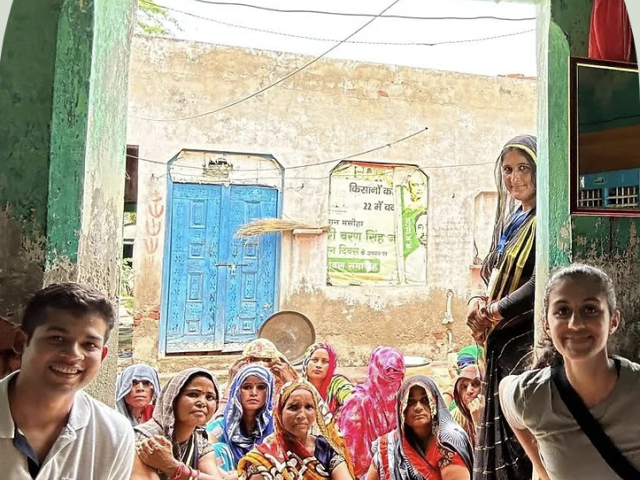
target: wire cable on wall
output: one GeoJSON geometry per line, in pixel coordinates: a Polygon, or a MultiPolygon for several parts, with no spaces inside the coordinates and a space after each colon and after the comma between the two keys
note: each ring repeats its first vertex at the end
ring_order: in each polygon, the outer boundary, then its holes
{"type": "Polygon", "coordinates": [[[486,16],[461,17],[453,16],[443,16],[439,17],[425,16],[390,15],[348,12],[337,12],[318,10],[292,9],[283,9],[244,3],[234,2],[223,2],[208,0],[192,0],[199,3],[220,6],[232,6],[255,9],[279,13],[308,14],[328,15],[335,16],[358,17],[388,18],[408,20],[489,20],[500,21],[517,22],[535,20],[537,17],[518,17],[514,18],[510,17],[486,16]]]}
{"type": "MultiPolygon", "coordinates": [[[[354,154],[330,160],[317,162],[309,164],[292,166],[285,169],[284,173],[292,170],[311,167],[340,162],[358,157],[389,147],[393,146],[417,136],[427,131],[429,127],[425,127],[413,133],[392,142],[354,154]]],[[[466,167],[474,167],[488,165],[494,165],[496,161],[466,164],[444,165],[427,167],[422,167],[428,169],[440,169],[466,167]]],[[[127,154],[128,158],[136,159],[139,161],[166,166],[168,161],[152,160],[127,154]]],[[[289,177],[288,180],[325,180],[330,178],[330,174],[318,177],[289,177]]],[[[268,173],[264,170],[250,169],[239,169],[234,172],[253,173],[268,173]]],[[[202,172],[203,166],[180,165],[179,169],[190,169],[202,172]]],[[[283,177],[260,177],[260,180],[275,180],[283,177]]],[[[194,175],[194,178],[199,177],[194,175]]]]}
{"type": "Polygon", "coordinates": [[[389,10],[401,0],[395,0],[377,15],[372,18],[345,38],[318,56],[274,82],[251,94],[223,106],[210,111],[195,115],[172,119],[154,119],[129,115],[135,118],[150,121],[166,122],[175,121],[179,121],[195,119],[214,114],[239,104],[257,96],[271,88],[276,86],[312,65],[333,51],[345,42],[359,33],[372,23],[381,15],[389,10]]]}
{"type": "MultiPolygon", "coordinates": [[[[394,42],[372,41],[349,40],[341,42],[345,44],[366,45],[389,46],[416,46],[433,47],[443,45],[481,42],[508,37],[527,34],[535,31],[535,29],[529,29],[527,30],[477,38],[432,42],[394,42]]],[[[182,14],[228,27],[242,29],[255,32],[305,40],[323,42],[338,42],[338,39],[322,38],[288,33],[246,26],[223,21],[162,5],[156,5],[168,11],[182,14]]],[[[144,0],[139,0],[143,3],[151,5],[150,3],[144,0]]],[[[467,20],[471,18],[461,18],[459,20],[467,20]]]]}

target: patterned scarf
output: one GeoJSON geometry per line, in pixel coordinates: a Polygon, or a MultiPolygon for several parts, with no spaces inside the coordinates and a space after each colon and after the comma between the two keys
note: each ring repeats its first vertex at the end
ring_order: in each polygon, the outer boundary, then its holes
{"type": "Polygon", "coordinates": [[[161,391],[159,378],[156,370],[144,364],[136,364],[125,368],[117,380],[116,387],[116,410],[120,413],[127,417],[134,427],[138,425],[138,421],[131,413],[126,405],[125,398],[132,390],[134,381],[147,381],[151,383],[153,387],[152,403],[157,398],[161,391]]]}
{"type": "Polygon", "coordinates": [[[462,429],[453,419],[447,410],[446,406],[435,384],[431,379],[421,376],[416,376],[405,380],[397,396],[397,428],[383,437],[375,447],[380,450],[380,460],[379,471],[381,480],[421,480],[433,478],[434,473],[450,463],[454,453],[458,453],[468,468],[470,473],[472,466],[472,452],[468,437],[462,429]],[[417,443],[414,437],[405,425],[405,411],[407,407],[410,391],[412,386],[419,386],[424,389],[428,397],[432,421],[432,435],[436,441],[433,451],[436,455],[431,455],[432,449],[425,453],[417,443]]]}
{"type": "Polygon", "coordinates": [[[230,396],[224,412],[224,441],[229,447],[236,463],[253,448],[255,444],[262,443],[267,436],[273,433],[274,429],[273,413],[272,409],[274,389],[274,377],[266,367],[258,364],[248,364],[241,369],[233,380],[230,389],[230,396]],[[242,385],[251,376],[256,377],[267,385],[267,392],[265,404],[257,414],[255,430],[246,434],[242,425],[243,415],[243,408],[241,402],[242,385]]]}
{"type": "Polygon", "coordinates": [[[319,390],[320,397],[326,402],[331,413],[335,416],[340,407],[347,399],[350,396],[353,389],[353,384],[344,376],[334,374],[337,367],[337,355],[332,347],[326,343],[315,343],[309,347],[305,353],[302,365],[302,378],[308,381],[308,367],[313,353],[320,349],[326,350],[329,358],[329,364],[326,376],[319,390]]]}
{"type": "Polygon", "coordinates": [[[315,387],[306,380],[299,379],[284,385],[276,403],[278,403],[274,412],[275,424],[275,432],[271,435],[260,445],[255,446],[251,452],[241,459],[238,465],[238,473],[240,480],[247,480],[251,475],[246,472],[252,465],[265,478],[283,480],[325,480],[331,476],[315,457],[302,443],[285,430],[282,418],[283,411],[287,401],[293,392],[299,389],[310,391],[314,400],[315,417],[316,425],[321,434],[338,454],[343,456],[353,478],[350,458],[344,441],[336,429],[329,411],[321,408],[323,404],[315,387]]]}
{"type": "Polygon", "coordinates": [[[343,406],[339,420],[340,431],[343,433],[351,455],[354,460],[355,474],[359,478],[367,472],[371,459],[371,446],[376,439],[386,434],[395,428],[397,422],[396,403],[396,395],[403,381],[406,368],[403,355],[396,349],[389,347],[378,347],[373,351],[368,367],[368,379],[362,384],[355,387],[352,395],[343,406]]]}
{"type": "Polygon", "coordinates": [[[217,398],[219,398],[219,386],[216,377],[207,370],[199,368],[192,368],[183,371],[171,378],[160,394],[151,420],[137,426],[133,428],[148,438],[158,435],[164,436],[174,444],[174,457],[197,470],[199,461],[197,449],[197,436],[208,437],[204,427],[196,427],[183,452],[179,451],[181,446],[174,442],[174,430],[176,420],[174,410],[174,404],[186,384],[196,375],[202,375],[210,378],[213,383],[217,398]]]}

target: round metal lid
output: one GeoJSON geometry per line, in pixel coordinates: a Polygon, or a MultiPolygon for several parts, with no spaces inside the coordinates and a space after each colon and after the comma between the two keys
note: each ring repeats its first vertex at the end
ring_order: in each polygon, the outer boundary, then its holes
{"type": "Polygon", "coordinates": [[[267,319],[260,328],[258,333],[258,337],[267,339],[274,343],[280,352],[285,355],[292,365],[295,365],[302,362],[304,354],[308,347],[314,343],[316,338],[315,328],[309,319],[301,313],[294,311],[281,311],[274,314],[267,319]]]}
{"type": "Polygon", "coordinates": [[[416,367],[425,366],[431,363],[431,360],[423,356],[419,356],[405,355],[404,358],[406,368],[411,368],[416,367]]]}

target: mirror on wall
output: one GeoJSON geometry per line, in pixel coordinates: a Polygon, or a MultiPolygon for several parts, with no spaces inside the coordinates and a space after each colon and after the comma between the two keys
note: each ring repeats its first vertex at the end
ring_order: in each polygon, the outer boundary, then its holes
{"type": "Polygon", "coordinates": [[[572,57],[570,64],[570,107],[571,213],[625,216],[640,216],[640,91],[637,64],[614,62],[572,57]]]}

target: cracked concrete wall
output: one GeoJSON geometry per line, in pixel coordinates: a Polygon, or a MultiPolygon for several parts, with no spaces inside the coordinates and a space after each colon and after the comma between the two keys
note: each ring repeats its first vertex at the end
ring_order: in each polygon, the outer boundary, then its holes
{"type": "MultiPolygon", "coordinates": [[[[299,309],[313,321],[320,339],[330,340],[337,348],[343,363],[358,363],[369,354],[373,346],[385,343],[401,347],[407,353],[445,359],[447,346],[446,329],[441,323],[444,316],[447,289],[453,289],[454,340],[455,348],[470,341],[464,322],[467,298],[476,291],[477,275],[471,267],[474,257],[473,232],[493,222],[493,211],[486,218],[474,219],[478,193],[495,191],[493,176],[495,158],[505,142],[518,133],[535,133],[537,82],[531,79],[477,76],[393,66],[324,59],[264,94],[214,115],[181,121],[155,122],[142,119],[185,117],[211,110],[259,89],[305,63],[309,58],[289,54],[155,38],[134,37],[131,62],[128,143],[140,146],[138,230],[134,254],[138,325],[133,337],[136,360],[157,361],[157,331],[161,296],[162,250],[160,245],[149,259],[143,245],[145,224],[149,220],[148,207],[159,195],[166,199],[166,162],[184,148],[273,155],[285,168],[329,160],[383,145],[428,126],[428,133],[358,159],[419,165],[429,177],[429,234],[427,286],[379,287],[335,287],[326,285],[326,236],[282,236],[279,309],[299,309]]],[[[331,164],[287,171],[283,194],[284,217],[313,224],[327,224],[331,164]]],[[[163,244],[164,228],[158,241],[163,244]]],[[[170,206],[163,203],[167,216],[170,206]]]]}
{"type": "MultiPolygon", "coordinates": [[[[3,315],[9,309],[16,311],[31,293],[52,282],[75,281],[95,286],[115,302],[119,292],[124,176],[128,66],[132,21],[136,9],[133,1],[96,0],[89,2],[73,0],[26,1],[14,2],[5,41],[0,71],[0,107],[5,113],[0,120],[0,183],[0,232],[0,304],[3,315]]],[[[113,404],[115,391],[117,338],[115,333],[108,344],[112,350],[95,380],[86,390],[106,404],[113,404]]]]}

